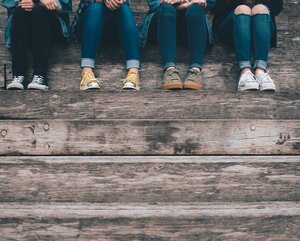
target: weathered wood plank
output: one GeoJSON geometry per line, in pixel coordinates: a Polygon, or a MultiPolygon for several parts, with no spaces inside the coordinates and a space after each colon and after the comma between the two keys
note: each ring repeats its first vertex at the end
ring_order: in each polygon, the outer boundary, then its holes
{"type": "Polygon", "coordinates": [[[93,240],[217,240],[295,240],[299,240],[300,211],[299,203],[280,202],[278,203],[248,203],[244,204],[234,203],[205,203],[189,204],[181,203],[177,205],[172,204],[154,205],[142,205],[138,204],[126,205],[114,204],[110,205],[98,204],[38,204],[30,203],[26,205],[17,204],[13,205],[0,204],[0,231],[2,238],[9,240],[93,240]]]}
{"type": "Polygon", "coordinates": [[[104,203],[115,202],[119,203],[198,202],[234,202],[300,201],[300,156],[268,156],[246,157],[241,156],[229,157],[215,157],[211,156],[195,157],[122,157],[118,156],[98,157],[1,157],[0,164],[0,202],[92,202],[104,203]]]}
{"type": "Polygon", "coordinates": [[[0,94],[0,119],[4,120],[35,119],[147,119],[217,119],[273,119],[300,120],[300,93],[296,92],[280,93],[238,93],[183,91],[172,92],[154,91],[130,92],[112,92],[94,91],[90,92],[72,91],[54,91],[43,93],[31,91],[18,91],[13,93],[10,91],[2,91],[0,94]]]}
{"type": "Polygon", "coordinates": [[[67,121],[62,120],[52,121],[0,121],[1,138],[0,143],[0,155],[77,155],[81,154],[88,155],[119,154],[123,155],[128,154],[170,154],[181,155],[186,154],[190,155],[199,154],[300,154],[300,121],[262,120],[173,120],[122,120],[101,120],[67,121]]]}

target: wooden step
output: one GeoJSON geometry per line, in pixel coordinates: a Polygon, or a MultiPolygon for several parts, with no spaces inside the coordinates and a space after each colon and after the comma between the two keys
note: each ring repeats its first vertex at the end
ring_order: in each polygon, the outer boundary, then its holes
{"type": "Polygon", "coordinates": [[[117,120],[54,120],[0,121],[1,138],[0,143],[0,155],[107,155],[111,154],[132,155],[167,155],[226,154],[300,154],[300,120],[236,120],[232,119],[224,120],[131,120],[124,119],[117,120]]]}
{"type": "Polygon", "coordinates": [[[7,240],[108,240],[235,240],[299,240],[300,207],[298,202],[234,203],[215,203],[179,203],[175,205],[166,203],[153,205],[145,204],[132,204],[128,205],[116,204],[66,203],[44,203],[40,204],[32,203],[22,204],[18,203],[0,204],[0,231],[2,239],[7,240]]]}
{"type": "Polygon", "coordinates": [[[300,184],[300,156],[203,156],[199,157],[151,156],[132,156],[128,157],[120,156],[95,157],[91,156],[82,157],[76,156],[54,156],[50,157],[40,156],[36,157],[29,156],[25,157],[0,157],[0,202],[22,202],[26,203],[61,202],[121,203],[125,204],[136,203],[158,203],[165,202],[172,203],[189,202],[259,202],[282,201],[300,201],[300,184]]]}
{"type": "MultiPolygon", "coordinates": [[[[273,93],[259,92],[254,93],[252,92],[212,92],[184,91],[166,92],[159,90],[154,90],[150,91],[131,92],[113,91],[92,91],[88,92],[76,91],[51,91],[42,93],[37,91],[0,91],[0,119],[4,121],[8,120],[38,120],[49,121],[55,119],[69,119],[74,120],[97,119],[125,119],[170,120],[181,119],[179,120],[222,119],[254,119],[253,123],[259,122],[260,119],[281,120],[300,120],[300,92],[277,92],[273,93]]],[[[6,129],[5,122],[2,122],[1,128],[6,129]]]]}

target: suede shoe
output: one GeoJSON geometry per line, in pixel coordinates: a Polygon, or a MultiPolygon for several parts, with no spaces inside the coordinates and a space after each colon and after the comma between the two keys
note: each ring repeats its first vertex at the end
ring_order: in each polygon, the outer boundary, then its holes
{"type": "Polygon", "coordinates": [[[184,86],[182,86],[186,89],[200,90],[204,90],[205,85],[204,84],[202,72],[199,70],[195,70],[197,69],[190,68],[189,70],[188,68],[188,73],[186,78],[184,82],[184,86]]]}
{"type": "Polygon", "coordinates": [[[168,90],[181,89],[183,88],[183,84],[179,76],[179,71],[175,68],[169,68],[164,72],[163,79],[163,86],[164,90],[168,90]]]}

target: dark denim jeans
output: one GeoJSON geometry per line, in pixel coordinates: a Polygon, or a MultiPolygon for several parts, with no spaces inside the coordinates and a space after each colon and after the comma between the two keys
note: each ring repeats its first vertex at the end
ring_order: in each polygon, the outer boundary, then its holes
{"type": "Polygon", "coordinates": [[[252,15],[242,14],[236,15],[232,11],[220,26],[217,32],[218,37],[226,44],[234,46],[239,67],[242,69],[247,67],[252,68],[261,68],[266,70],[267,66],[269,49],[270,47],[270,41],[275,29],[274,24],[269,14],[258,14],[251,16],[252,15]],[[251,60],[252,52],[254,62],[252,66],[251,60]]]}
{"type": "Polygon", "coordinates": [[[93,3],[88,9],[84,17],[83,27],[82,34],[82,54],[81,67],[88,67],[95,68],[95,63],[96,55],[101,43],[105,28],[106,23],[110,29],[114,28],[114,20],[116,20],[119,38],[121,45],[124,50],[126,59],[126,68],[140,68],[140,57],[139,46],[138,31],[134,17],[132,11],[130,7],[126,2],[121,7],[114,11],[109,10],[103,3],[93,3]]]}
{"type": "Polygon", "coordinates": [[[27,66],[27,54],[30,48],[32,48],[34,58],[33,69],[33,74],[46,76],[48,68],[48,62],[50,57],[51,47],[52,43],[61,40],[59,22],[58,18],[56,18],[53,11],[49,11],[44,7],[40,5],[36,5],[31,11],[26,11],[20,7],[16,8],[12,19],[11,38],[12,68],[13,75],[21,75],[26,76],[27,66]]]}
{"type": "Polygon", "coordinates": [[[203,7],[198,4],[194,4],[182,11],[177,11],[175,7],[169,4],[164,4],[159,7],[154,16],[150,28],[150,41],[153,41],[153,35],[156,38],[159,46],[164,70],[165,69],[172,66],[176,66],[176,51],[177,39],[181,42],[187,42],[190,59],[190,67],[202,67],[208,37],[207,28],[205,17],[205,11],[203,7]]]}

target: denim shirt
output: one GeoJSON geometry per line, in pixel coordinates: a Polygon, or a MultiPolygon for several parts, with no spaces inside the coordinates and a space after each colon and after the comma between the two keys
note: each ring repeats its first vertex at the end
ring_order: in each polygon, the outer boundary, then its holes
{"type": "MultiPolygon", "coordinates": [[[[149,6],[149,10],[142,23],[140,27],[139,34],[140,43],[141,47],[144,47],[146,44],[147,37],[150,24],[153,17],[157,9],[159,8],[161,0],[147,0],[148,6],[149,6]]],[[[213,44],[211,24],[207,17],[206,16],[206,21],[209,39],[209,43],[212,44],[213,44]]],[[[207,0],[207,7],[206,9],[207,11],[215,5],[216,0],[207,0]]]]}
{"type": "MultiPolygon", "coordinates": [[[[62,8],[61,10],[56,10],[55,13],[56,17],[58,18],[60,23],[61,31],[64,37],[67,38],[70,36],[69,25],[69,15],[72,11],[72,0],[59,0],[60,4],[61,4],[62,8]]],[[[10,48],[11,44],[11,31],[10,33],[11,27],[12,19],[14,12],[14,11],[18,5],[19,1],[13,0],[1,0],[1,5],[7,9],[7,19],[6,19],[4,35],[5,35],[5,44],[6,48],[10,48]]]]}

